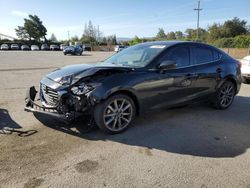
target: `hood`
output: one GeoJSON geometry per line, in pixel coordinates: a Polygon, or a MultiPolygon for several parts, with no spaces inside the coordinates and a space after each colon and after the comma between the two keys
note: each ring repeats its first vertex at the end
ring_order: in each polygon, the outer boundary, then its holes
{"type": "MultiPolygon", "coordinates": [[[[48,74],[46,77],[56,82],[58,82],[64,77],[69,76],[73,76],[73,77],[78,79],[78,80],[85,77],[91,76],[98,72],[100,70],[132,70],[132,68],[126,67],[119,67],[116,65],[110,64],[98,63],[96,64],[91,64],[93,65],[87,64],[81,64],[65,66],[65,67],[57,69],[54,71],[48,74]]],[[[76,79],[75,81],[77,81],[76,79]]]]}

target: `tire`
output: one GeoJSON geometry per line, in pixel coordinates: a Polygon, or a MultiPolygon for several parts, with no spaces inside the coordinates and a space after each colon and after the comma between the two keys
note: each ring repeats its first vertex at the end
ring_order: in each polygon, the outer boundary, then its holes
{"type": "Polygon", "coordinates": [[[250,84],[250,79],[245,77],[243,77],[242,80],[243,83],[246,84],[250,84]]]}
{"type": "Polygon", "coordinates": [[[246,84],[250,84],[250,79],[248,77],[246,80],[246,84]]]}
{"type": "Polygon", "coordinates": [[[96,106],[94,110],[94,119],[98,127],[103,131],[110,134],[115,134],[120,133],[126,130],[131,124],[135,116],[136,112],[135,104],[134,103],[132,99],[126,95],[120,94],[116,95],[114,95],[110,97],[106,100],[96,106]]]}
{"type": "Polygon", "coordinates": [[[236,90],[235,85],[234,83],[230,81],[226,81],[226,82],[222,84],[222,85],[217,91],[213,100],[213,106],[217,109],[223,110],[226,109],[231,106],[232,103],[236,94],[236,90]]]}

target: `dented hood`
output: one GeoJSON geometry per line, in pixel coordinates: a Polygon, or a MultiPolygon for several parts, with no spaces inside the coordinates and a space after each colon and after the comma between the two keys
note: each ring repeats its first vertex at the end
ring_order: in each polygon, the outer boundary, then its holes
{"type": "MultiPolygon", "coordinates": [[[[100,63],[96,63],[98,64],[79,64],[66,66],[62,68],[57,69],[45,76],[48,78],[56,82],[58,82],[64,77],[68,76],[72,76],[75,78],[81,79],[82,78],[94,75],[94,74],[100,70],[108,70],[113,69],[122,70],[126,70],[133,69],[130,67],[120,67],[116,65],[110,64],[100,63]]],[[[77,79],[74,80],[77,81],[77,79]]]]}

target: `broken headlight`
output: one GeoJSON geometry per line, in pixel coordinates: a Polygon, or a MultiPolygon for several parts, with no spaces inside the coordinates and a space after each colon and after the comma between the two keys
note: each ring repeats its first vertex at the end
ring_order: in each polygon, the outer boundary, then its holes
{"type": "Polygon", "coordinates": [[[70,85],[72,82],[72,77],[74,76],[70,75],[68,76],[62,77],[60,81],[59,82],[60,84],[65,85],[70,85]]]}
{"type": "Polygon", "coordinates": [[[80,84],[82,85],[74,86],[71,88],[71,92],[76,95],[80,95],[85,94],[94,89],[93,88],[93,87],[90,86],[85,84],[80,84]]]}

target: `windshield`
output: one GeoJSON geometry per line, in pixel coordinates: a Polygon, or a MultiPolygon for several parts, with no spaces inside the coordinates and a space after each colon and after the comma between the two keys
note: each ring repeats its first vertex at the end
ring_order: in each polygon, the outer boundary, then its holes
{"type": "Polygon", "coordinates": [[[137,45],[127,48],[120,52],[112,56],[106,60],[105,59],[104,63],[113,64],[120,66],[133,67],[144,67],[166,47],[166,45],[157,45],[150,43],[143,43],[145,44],[141,44],[137,45]]]}

